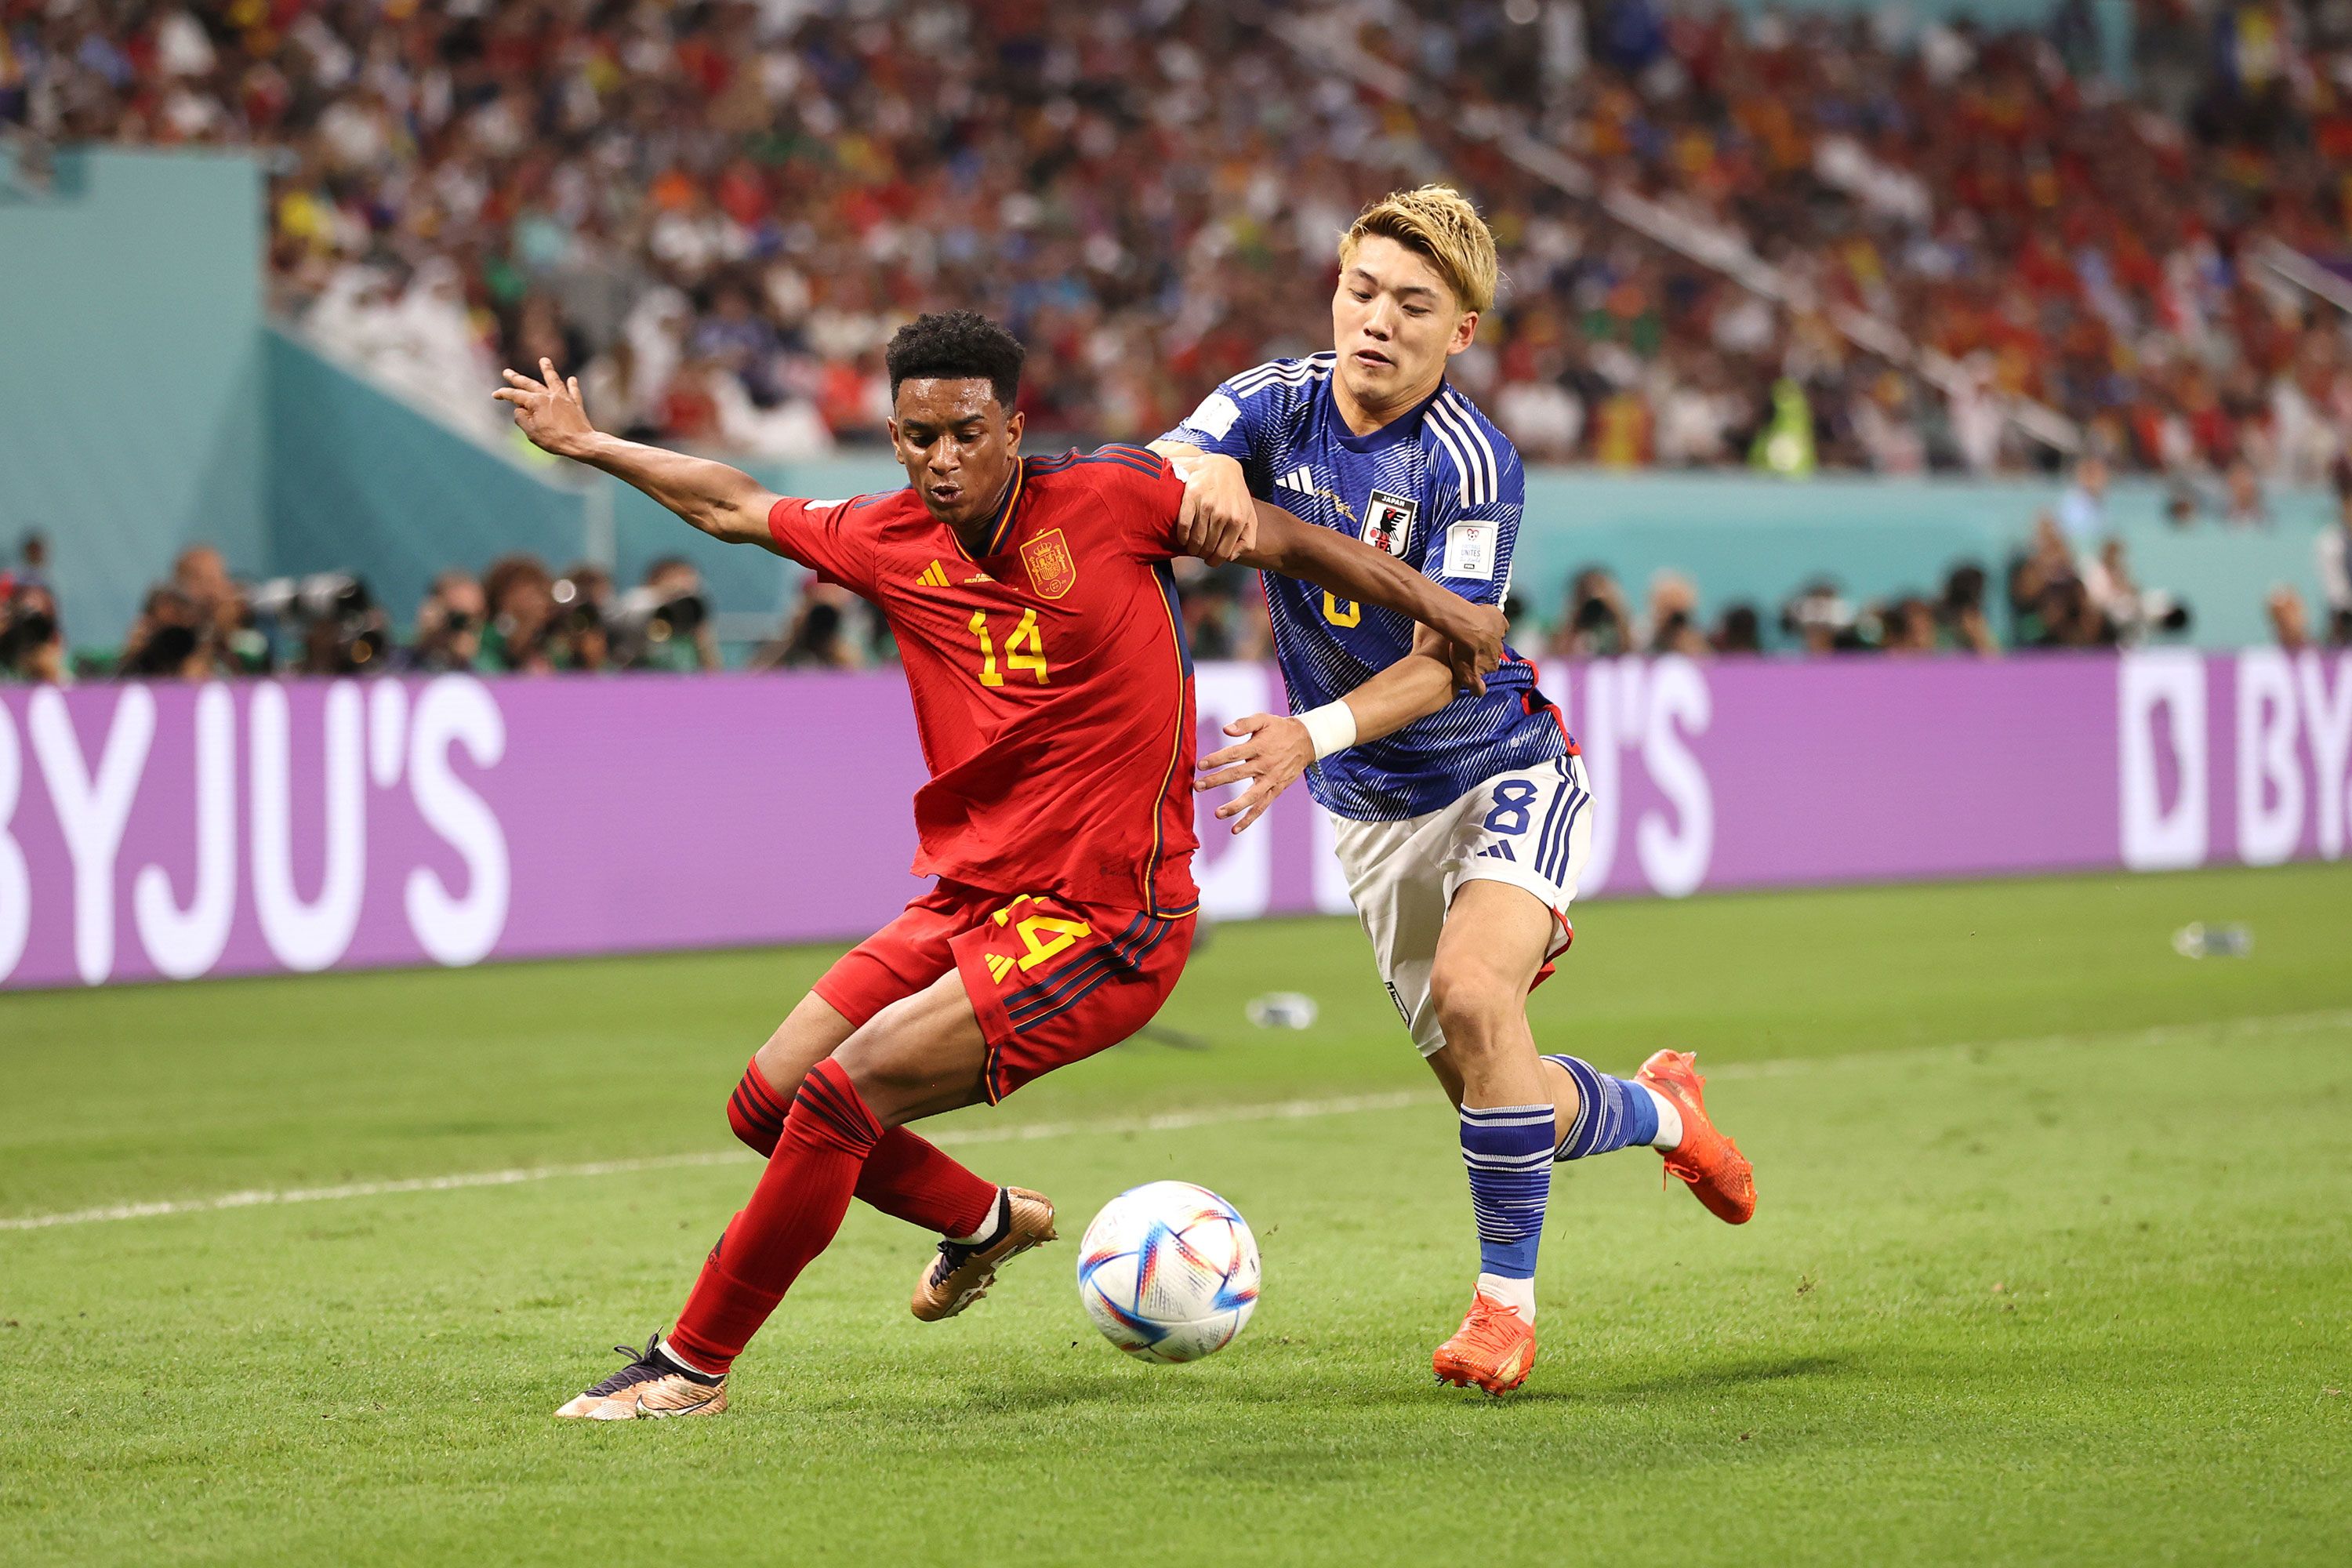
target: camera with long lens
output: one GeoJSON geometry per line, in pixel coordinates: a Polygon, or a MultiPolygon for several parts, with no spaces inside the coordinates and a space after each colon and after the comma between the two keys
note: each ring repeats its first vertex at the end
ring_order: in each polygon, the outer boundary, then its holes
{"type": "Polygon", "coordinates": [[[587,583],[577,577],[567,576],[556,580],[549,590],[557,608],[549,624],[550,634],[558,637],[569,637],[607,629],[604,614],[587,583]]]}
{"type": "Polygon", "coordinates": [[[248,597],[255,614],[289,630],[299,646],[299,663],[309,673],[350,674],[379,666],[388,646],[384,617],[362,580],[346,573],[318,573],[299,578],[278,578],[258,585],[248,597]]]}
{"type": "Polygon", "coordinates": [[[1825,635],[1832,647],[1843,650],[1867,645],[1863,614],[1839,592],[1836,584],[1823,578],[1811,583],[1782,605],[1779,622],[1783,634],[1804,641],[1811,635],[1825,635]]]}
{"type": "Polygon", "coordinates": [[[667,668],[688,668],[693,663],[692,642],[710,614],[709,601],[701,593],[692,590],[666,592],[653,587],[638,587],[622,595],[607,623],[612,634],[617,662],[626,665],[656,665],[667,668]]]}

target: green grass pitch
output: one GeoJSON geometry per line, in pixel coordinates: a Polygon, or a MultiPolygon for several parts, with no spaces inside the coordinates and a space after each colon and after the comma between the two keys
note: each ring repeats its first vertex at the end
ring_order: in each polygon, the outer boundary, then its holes
{"type": "Polygon", "coordinates": [[[967,1317],[927,1328],[904,1308],[928,1239],[860,1209],[738,1367],[735,1409],[719,1420],[587,1426],[548,1414],[667,1317],[755,1167],[730,1156],[722,1104],[743,1059],[830,955],[796,950],[0,997],[0,1563],[2352,1563],[2352,867],[1606,903],[1585,911],[1576,953],[1533,1000],[1539,1037],[1622,1072],[1662,1044],[1698,1048],[1717,1117],[1756,1161],[1761,1208],[1743,1230],[1716,1224],[1640,1150],[1569,1168],[1555,1184],[1541,1272],[1543,1358],[1523,1393],[1501,1402],[1432,1385],[1427,1358],[1464,1308],[1475,1258],[1453,1129],[1346,922],[1281,922],[1218,931],[1161,1019],[1207,1048],[1139,1040],[944,1127],[979,1170],[1053,1194],[1068,1238],[1118,1190],[1161,1175],[1206,1183],[1236,1202],[1262,1239],[1266,1289],[1255,1321],[1226,1353],[1184,1369],[1131,1363],[1092,1333],[1076,1300],[1070,1241],[1020,1261],[967,1317]],[[27,1226],[27,1218],[354,1184],[362,1194],[27,1226]],[[2251,957],[2187,962],[2167,938],[2187,920],[2248,921],[2251,957]],[[1244,999],[1295,987],[1324,1006],[1304,1033],[1250,1028],[1244,999]],[[415,1178],[621,1162],[622,1169],[485,1185],[413,1185],[415,1178]]]}

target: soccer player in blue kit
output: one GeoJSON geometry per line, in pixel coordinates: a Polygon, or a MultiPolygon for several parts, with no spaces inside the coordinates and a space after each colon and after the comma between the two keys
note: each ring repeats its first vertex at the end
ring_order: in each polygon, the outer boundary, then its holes
{"type": "MultiPolygon", "coordinates": [[[[1534,1273],[1552,1164],[1642,1143],[1656,1148],[1710,1212],[1734,1225],[1751,1217],[1755,1197],[1750,1164],[1708,1120],[1693,1057],[1662,1049],[1628,1079],[1609,1076],[1574,1056],[1538,1054],[1525,1000],[1573,940],[1569,913],[1591,841],[1590,782],[1575,744],[1526,660],[1509,651],[1481,693],[1456,695],[1443,646],[1397,615],[1270,574],[1264,580],[1292,716],[1252,715],[1226,727],[1240,742],[1201,760],[1198,787],[1248,786],[1217,811],[1241,832],[1303,773],[1314,799],[1334,817],[1338,853],[1381,976],[1417,1046],[1456,1105],[1482,1259],[1471,1310],[1433,1359],[1440,1380],[1499,1394],[1522,1384],[1536,1361],[1534,1273]]],[[[1499,280],[1494,237],[1469,202],[1450,187],[1430,184],[1368,206],[1339,242],[1333,352],[1271,363],[1229,378],[1154,447],[1187,479],[1184,527],[1213,560],[1247,547],[1258,497],[1391,552],[1476,604],[1503,603],[1524,501],[1523,466],[1507,438],[1444,376],[1448,359],[1468,348],[1499,280]]]]}

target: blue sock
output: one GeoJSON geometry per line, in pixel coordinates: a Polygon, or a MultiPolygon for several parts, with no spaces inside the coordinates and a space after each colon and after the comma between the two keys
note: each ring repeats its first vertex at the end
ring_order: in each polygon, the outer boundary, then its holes
{"type": "Polygon", "coordinates": [[[1639,1144],[1647,1145],[1658,1136],[1658,1108],[1646,1089],[1632,1080],[1603,1074],[1578,1058],[1554,1054],[1542,1058],[1561,1065],[1575,1081],[1580,1103],[1575,1121],[1557,1148],[1556,1160],[1570,1161],[1639,1144]]]}
{"type": "Polygon", "coordinates": [[[1477,1109],[1465,1105],[1460,1111],[1460,1136],[1480,1242],[1481,1272],[1507,1279],[1533,1279],[1550,1179],[1553,1115],[1550,1105],[1477,1109]]]}

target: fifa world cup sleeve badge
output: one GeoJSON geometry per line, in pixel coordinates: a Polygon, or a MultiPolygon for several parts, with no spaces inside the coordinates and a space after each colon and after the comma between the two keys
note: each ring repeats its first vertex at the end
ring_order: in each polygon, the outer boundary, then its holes
{"type": "Polygon", "coordinates": [[[1020,552],[1034,592],[1045,600],[1060,600],[1076,584],[1076,563],[1063,531],[1056,527],[1023,544],[1020,552]]]}

